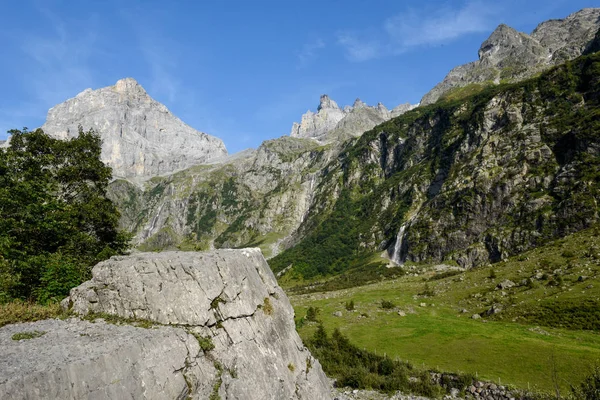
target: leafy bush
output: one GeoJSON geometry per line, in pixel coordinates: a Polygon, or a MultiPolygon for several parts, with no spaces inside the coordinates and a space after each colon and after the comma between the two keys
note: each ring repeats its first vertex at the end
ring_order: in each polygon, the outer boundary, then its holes
{"type": "Polygon", "coordinates": [[[317,307],[312,307],[312,306],[308,308],[305,319],[308,321],[315,322],[317,321],[317,317],[320,311],[321,310],[317,307]]]}
{"type": "Polygon", "coordinates": [[[434,397],[441,393],[441,388],[433,383],[427,371],[416,371],[410,363],[391,359],[387,357],[374,354],[356,347],[336,328],[330,337],[321,324],[312,338],[307,344],[313,354],[321,363],[326,374],[337,380],[337,386],[346,386],[361,389],[373,389],[385,392],[391,392],[399,390],[434,397]]]}
{"type": "Polygon", "coordinates": [[[100,261],[125,250],[128,246],[129,236],[118,230],[119,213],[113,204],[106,196],[106,189],[111,176],[111,169],[100,161],[101,138],[92,131],[84,133],[80,127],[79,137],[64,141],[52,138],[39,129],[33,132],[13,130],[9,147],[0,151],[0,300],[29,299],[45,302],[64,297],[70,289],[88,278],[91,266],[100,261]]]}
{"type": "Polygon", "coordinates": [[[381,299],[381,308],[384,309],[391,309],[395,308],[395,304],[393,302],[381,299]]]}
{"type": "Polygon", "coordinates": [[[581,384],[577,387],[572,386],[571,388],[574,398],[578,400],[600,400],[600,366],[595,366],[590,374],[584,380],[581,384]]]}
{"type": "Polygon", "coordinates": [[[353,311],[355,309],[355,305],[353,300],[349,300],[351,301],[345,303],[345,307],[347,311],[353,311]]]}

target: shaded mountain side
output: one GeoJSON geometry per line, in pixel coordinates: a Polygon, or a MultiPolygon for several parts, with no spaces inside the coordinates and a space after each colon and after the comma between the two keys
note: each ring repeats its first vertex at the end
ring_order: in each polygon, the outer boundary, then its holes
{"type": "Polygon", "coordinates": [[[496,261],[539,245],[550,239],[583,229],[598,220],[600,173],[600,55],[596,53],[556,67],[536,78],[517,84],[494,86],[466,99],[418,108],[375,128],[349,143],[336,160],[329,165],[320,185],[326,189],[317,194],[304,223],[300,226],[297,237],[303,238],[296,245],[271,260],[270,265],[277,272],[293,265],[290,274],[307,278],[338,273],[349,267],[354,260],[372,252],[385,250],[398,264],[407,261],[454,261],[463,266],[469,267],[496,261]]]}
{"type": "Polygon", "coordinates": [[[302,222],[311,204],[321,177],[326,174],[326,167],[340,151],[336,144],[320,146],[314,140],[288,137],[277,139],[264,142],[259,149],[238,158],[231,158],[216,164],[196,166],[169,176],[153,178],[140,187],[126,180],[113,181],[109,187],[109,195],[122,212],[121,226],[135,233],[134,243],[142,250],[183,249],[204,249],[259,246],[267,256],[276,254],[291,243],[291,236],[302,222]]]}

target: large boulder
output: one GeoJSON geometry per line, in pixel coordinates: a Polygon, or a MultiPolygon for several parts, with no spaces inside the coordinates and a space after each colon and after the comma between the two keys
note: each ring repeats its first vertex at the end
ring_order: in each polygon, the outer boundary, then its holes
{"type": "Polygon", "coordinates": [[[209,397],[227,399],[330,399],[329,385],[319,363],[304,346],[295,330],[292,307],[258,249],[239,250],[221,250],[203,253],[185,252],[141,253],[124,257],[115,257],[94,267],[91,280],[74,289],[62,305],[75,313],[89,318],[115,316],[126,321],[153,321],[154,327],[150,329],[125,325],[117,326],[74,319],[67,321],[50,321],[8,326],[0,329],[0,343],[4,349],[0,369],[0,398],[71,398],[92,397],[113,399],[130,398],[183,398],[204,399],[209,397]],[[30,340],[15,341],[10,338],[16,333],[37,331],[48,333],[30,340]]]}

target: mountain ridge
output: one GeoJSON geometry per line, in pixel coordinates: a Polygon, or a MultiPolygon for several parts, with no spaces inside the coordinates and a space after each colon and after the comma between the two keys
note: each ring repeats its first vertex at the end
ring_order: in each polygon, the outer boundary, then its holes
{"type": "Polygon", "coordinates": [[[432,104],[446,96],[453,91],[475,84],[489,85],[504,82],[514,82],[531,77],[540,72],[584,54],[600,27],[600,8],[585,8],[564,18],[546,21],[539,24],[530,35],[518,31],[504,24],[500,24],[482,44],[478,52],[479,59],[453,68],[442,81],[424,95],[421,101],[422,105],[432,104]]]}

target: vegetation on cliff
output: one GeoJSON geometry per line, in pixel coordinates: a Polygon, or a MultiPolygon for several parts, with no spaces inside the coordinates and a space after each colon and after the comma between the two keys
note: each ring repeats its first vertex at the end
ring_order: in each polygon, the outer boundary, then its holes
{"type": "Polygon", "coordinates": [[[446,261],[469,267],[497,261],[565,235],[591,226],[598,218],[598,202],[600,198],[600,54],[595,53],[567,63],[531,80],[516,84],[489,87],[468,98],[419,108],[380,125],[349,144],[334,163],[327,168],[329,174],[322,185],[339,185],[338,195],[316,199],[325,202],[334,202],[329,213],[310,213],[305,224],[313,227],[296,245],[271,260],[271,267],[278,272],[293,264],[291,272],[301,280],[339,273],[356,266],[356,261],[378,251],[386,250],[392,255],[400,225],[406,224],[401,261],[430,262],[446,261]]]}

